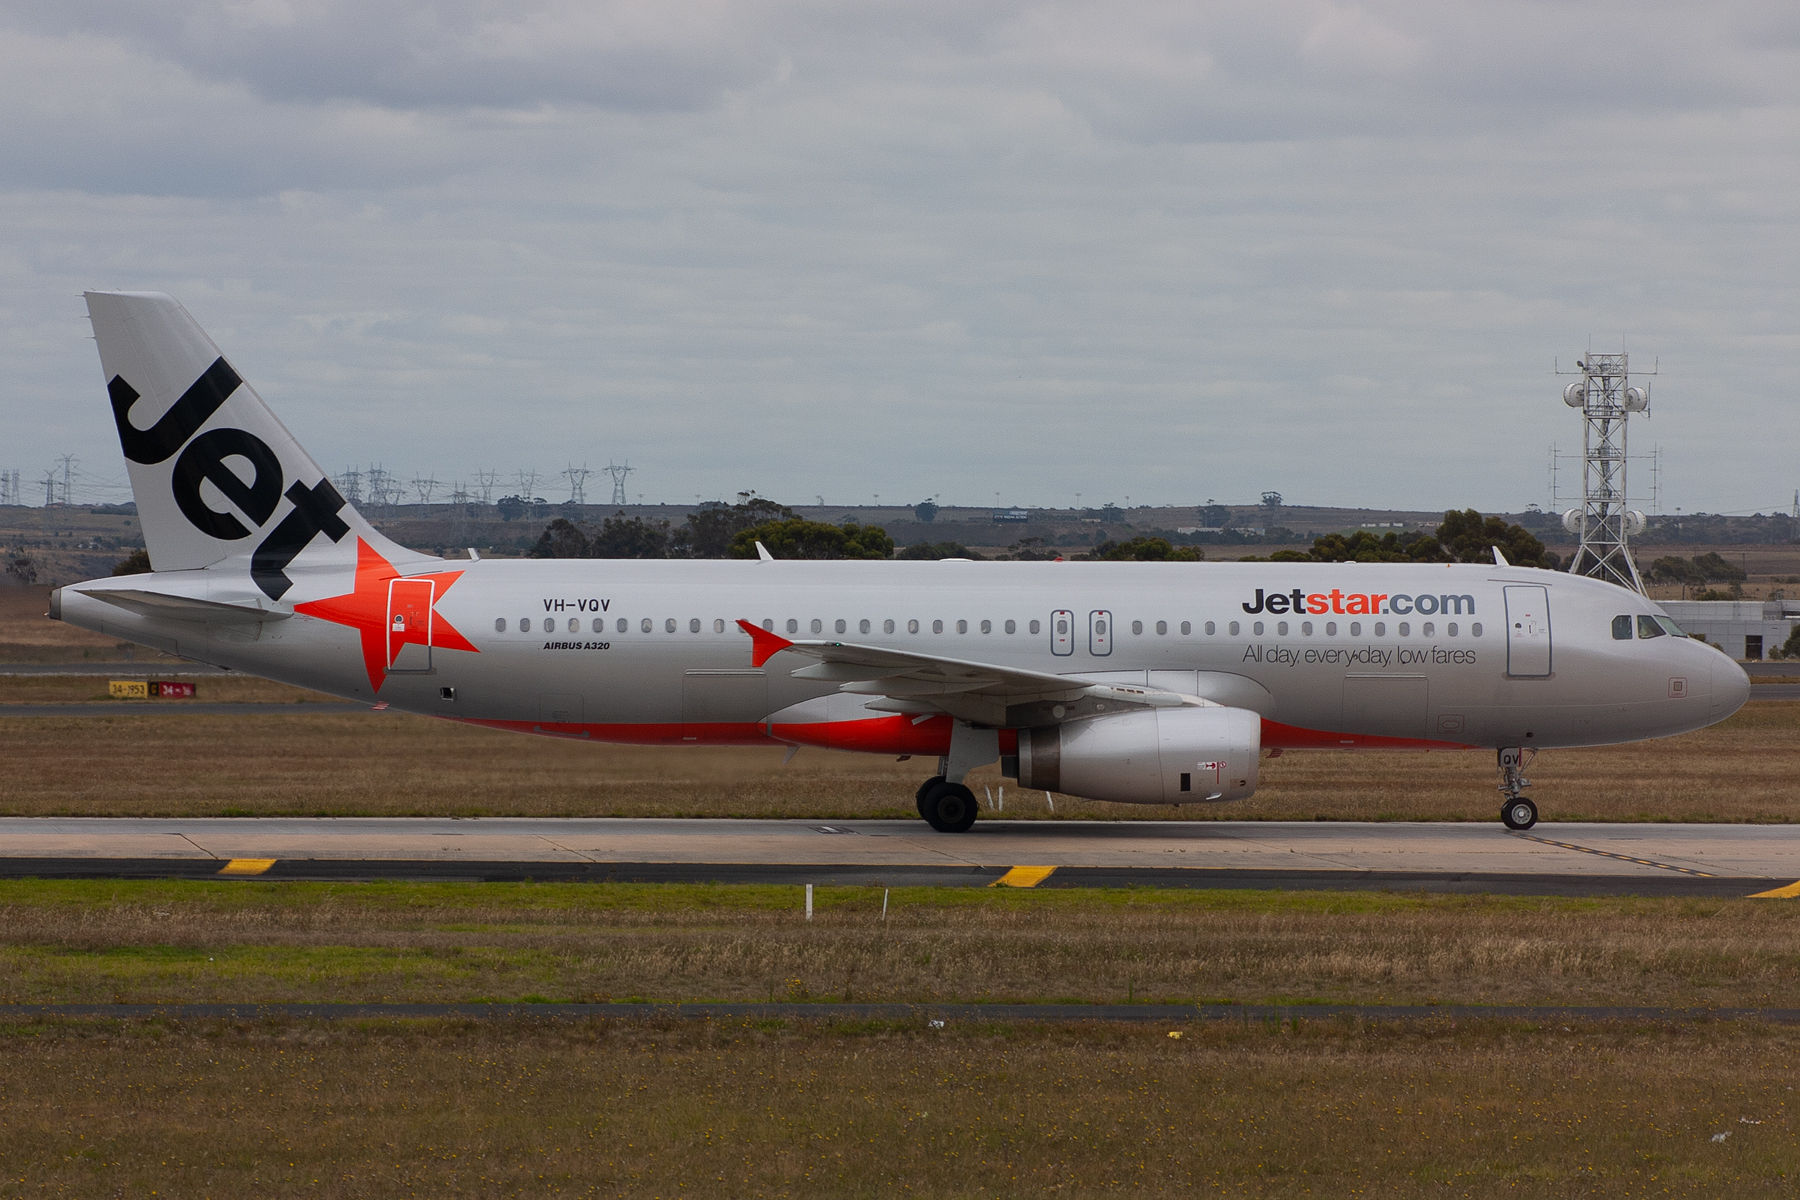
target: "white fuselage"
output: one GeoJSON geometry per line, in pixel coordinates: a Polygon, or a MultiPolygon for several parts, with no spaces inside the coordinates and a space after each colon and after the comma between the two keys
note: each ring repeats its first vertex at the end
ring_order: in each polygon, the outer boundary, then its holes
{"type": "MultiPolygon", "coordinates": [[[[1658,610],[1641,596],[1602,582],[1542,570],[1476,565],[513,560],[453,562],[405,563],[409,579],[429,570],[437,581],[424,632],[374,653],[371,630],[301,613],[221,622],[96,599],[110,589],[145,589],[214,601],[243,592],[239,577],[205,570],[98,580],[61,590],[61,619],[240,671],[414,712],[555,735],[634,743],[728,744],[798,742],[893,753],[945,753],[950,721],[872,711],[836,683],[790,675],[810,660],[782,652],[756,668],[740,618],[792,639],[820,639],[1192,694],[1260,714],[1265,747],[1552,747],[1624,742],[1698,729],[1732,714],[1749,695],[1746,674],[1720,651],[1682,636],[1638,636],[1658,610]],[[1619,616],[1631,616],[1631,637],[1614,636],[1619,616]],[[445,648],[457,633],[468,649],[445,648]]],[[[297,604],[351,590],[342,569],[294,575],[297,604]]],[[[399,600],[377,596],[378,620],[391,623],[399,600]]]]}

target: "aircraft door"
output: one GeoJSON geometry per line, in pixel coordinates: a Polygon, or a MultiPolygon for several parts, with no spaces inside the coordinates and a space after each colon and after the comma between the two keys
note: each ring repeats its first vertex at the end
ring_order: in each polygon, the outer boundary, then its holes
{"type": "Polygon", "coordinates": [[[1112,613],[1105,610],[1096,610],[1090,613],[1090,653],[1095,656],[1109,656],[1112,647],[1113,631],[1112,613]]]}
{"type": "Polygon", "coordinates": [[[1073,612],[1069,610],[1057,610],[1052,613],[1050,626],[1052,639],[1052,653],[1057,656],[1068,656],[1073,654],[1073,612]]]}
{"type": "Polygon", "coordinates": [[[1507,674],[1511,677],[1548,677],[1552,672],[1552,646],[1547,587],[1539,585],[1509,585],[1504,588],[1507,628],[1507,674]]]}
{"type": "Polygon", "coordinates": [[[432,623],[436,584],[433,580],[396,578],[389,583],[387,614],[387,669],[389,673],[426,672],[431,670],[432,623]],[[418,650],[406,652],[408,646],[417,646],[418,650]]]}

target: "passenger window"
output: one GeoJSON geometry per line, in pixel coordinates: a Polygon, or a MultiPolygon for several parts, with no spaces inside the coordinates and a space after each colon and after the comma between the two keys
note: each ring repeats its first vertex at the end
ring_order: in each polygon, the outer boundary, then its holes
{"type": "Polygon", "coordinates": [[[907,632],[910,634],[918,634],[920,626],[918,619],[909,619],[907,623],[907,632]]]}
{"type": "Polygon", "coordinates": [[[1631,615],[1619,615],[1612,618],[1612,639],[1617,640],[1631,640],[1633,636],[1633,623],[1631,615]]]}
{"type": "Polygon", "coordinates": [[[1384,622],[1376,622],[1374,625],[1374,633],[1376,637],[1385,636],[1386,628],[1384,622]]]}
{"type": "Polygon", "coordinates": [[[846,633],[847,629],[847,624],[845,620],[840,618],[835,620],[834,627],[835,632],[840,635],[846,633]]]}
{"type": "Polygon", "coordinates": [[[1277,634],[1280,636],[1286,636],[1289,631],[1289,626],[1287,621],[1282,621],[1277,623],[1277,634]]]}
{"type": "Polygon", "coordinates": [[[1639,639],[1645,639],[1666,636],[1665,632],[1654,616],[1639,614],[1637,618],[1637,629],[1639,639]]]}
{"type": "Polygon", "coordinates": [[[968,626],[966,619],[959,619],[956,623],[956,632],[959,634],[967,634],[968,626]]]}
{"type": "Polygon", "coordinates": [[[1478,622],[1471,623],[1470,630],[1471,635],[1478,638],[1482,636],[1482,624],[1478,622]]]}
{"type": "Polygon", "coordinates": [[[1205,623],[1205,632],[1207,636],[1214,636],[1216,632],[1216,626],[1214,621],[1209,621],[1205,623]]]}
{"type": "Polygon", "coordinates": [[[1458,635],[1458,625],[1454,622],[1449,622],[1446,627],[1447,636],[1454,638],[1458,635]]]}
{"type": "Polygon", "coordinates": [[[725,632],[725,621],[722,619],[715,619],[713,625],[715,634],[725,632]]]}
{"type": "Polygon", "coordinates": [[[1140,620],[1134,620],[1131,624],[1132,634],[1141,636],[1143,632],[1143,622],[1140,620]]]}
{"type": "Polygon", "coordinates": [[[1156,633],[1160,636],[1166,635],[1168,627],[1166,621],[1160,620],[1155,624],[1156,633]]]}
{"type": "Polygon", "coordinates": [[[789,618],[786,622],[786,632],[791,635],[798,633],[798,623],[797,619],[789,618]]]}
{"type": "Polygon", "coordinates": [[[886,619],[883,623],[883,632],[887,634],[891,634],[895,632],[895,622],[891,619],[886,619]]]}
{"type": "Polygon", "coordinates": [[[943,621],[941,620],[934,620],[932,624],[932,632],[935,634],[941,634],[943,631],[943,621]]]}
{"type": "Polygon", "coordinates": [[[1435,627],[1433,622],[1423,622],[1421,629],[1422,636],[1429,637],[1434,636],[1435,627]]]}
{"type": "Polygon", "coordinates": [[[984,634],[990,634],[992,631],[992,624],[990,620],[983,620],[980,624],[980,632],[984,634]]]}
{"type": "Polygon", "coordinates": [[[1038,634],[1041,628],[1040,621],[1036,619],[1032,619],[1029,623],[1029,632],[1032,634],[1038,634]]]}
{"type": "Polygon", "coordinates": [[[579,632],[580,626],[580,622],[578,618],[568,618],[567,629],[569,633],[575,633],[579,632]]]}
{"type": "Polygon", "coordinates": [[[627,632],[628,628],[628,621],[624,618],[618,618],[616,624],[616,632],[621,633],[627,632]]]}
{"type": "Polygon", "coordinates": [[[1009,619],[1004,622],[1004,632],[1009,635],[1016,634],[1016,621],[1009,619]]]}
{"type": "Polygon", "coordinates": [[[1409,636],[1410,632],[1410,623],[1406,622],[1400,622],[1397,628],[1398,634],[1403,637],[1409,636]]]}
{"type": "Polygon", "coordinates": [[[1264,632],[1264,622],[1258,621],[1253,623],[1253,634],[1256,636],[1262,636],[1264,632]]]}
{"type": "Polygon", "coordinates": [[[1180,635],[1187,636],[1191,634],[1191,623],[1187,621],[1183,621],[1180,625],[1180,635]]]}
{"type": "Polygon", "coordinates": [[[507,627],[507,622],[505,618],[496,619],[494,627],[496,632],[505,632],[507,627]]]}
{"type": "Polygon", "coordinates": [[[1301,623],[1301,631],[1303,636],[1312,636],[1314,631],[1313,623],[1309,621],[1301,623]]]}
{"type": "Polygon", "coordinates": [[[867,619],[862,619],[859,623],[859,633],[866,635],[871,632],[871,622],[867,619]]]}
{"type": "Polygon", "coordinates": [[[1360,636],[1361,632],[1361,627],[1360,622],[1351,622],[1349,625],[1349,632],[1351,636],[1360,636]]]}
{"type": "Polygon", "coordinates": [[[1337,624],[1334,622],[1327,622],[1325,625],[1325,634],[1328,636],[1335,636],[1337,633],[1337,624]]]}
{"type": "Polygon", "coordinates": [[[766,617],[761,623],[762,628],[766,631],[773,631],[774,627],[774,620],[766,617]]]}
{"type": "Polygon", "coordinates": [[[810,622],[810,630],[813,634],[817,634],[821,633],[823,629],[822,620],[814,617],[810,622]]]}
{"type": "Polygon", "coordinates": [[[672,633],[676,632],[677,626],[676,618],[665,618],[665,632],[672,633]]]}
{"type": "Polygon", "coordinates": [[[701,621],[697,618],[691,618],[689,625],[690,633],[699,633],[701,630],[701,621]]]}
{"type": "Polygon", "coordinates": [[[641,632],[647,634],[652,632],[653,626],[652,618],[642,618],[640,622],[640,628],[641,632]]]}
{"type": "Polygon", "coordinates": [[[1229,635],[1236,636],[1239,634],[1240,624],[1236,621],[1229,622],[1228,631],[1229,635]]]}

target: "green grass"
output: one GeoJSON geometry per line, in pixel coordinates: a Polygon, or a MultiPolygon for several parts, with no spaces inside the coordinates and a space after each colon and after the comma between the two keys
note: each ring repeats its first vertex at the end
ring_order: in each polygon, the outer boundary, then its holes
{"type": "Polygon", "coordinates": [[[814,921],[804,920],[799,886],[578,884],[332,883],[17,880],[0,882],[0,1002],[154,1002],[568,1000],[712,1001],[794,999],[924,1002],[1139,1002],[1787,1005],[1800,981],[1800,908],[1776,901],[1300,892],[1129,890],[894,889],[883,921],[881,888],[817,888],[814,921]]]}

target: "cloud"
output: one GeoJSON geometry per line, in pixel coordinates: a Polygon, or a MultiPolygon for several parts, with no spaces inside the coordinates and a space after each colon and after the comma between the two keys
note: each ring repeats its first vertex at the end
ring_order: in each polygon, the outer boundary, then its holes
{"type": "Polygon", "coordinates": [[[917,4],[104,4],[1,5],[0,360],[8,366],[10,446],[115,460],[74,295],[85,286],[155,287],[178,294],[326,463],[369,462],[438,475],[629,456],[653,498],[763,492],[1035,502],[1227,496],[1512,507],[1544,497],[1545,443],[1573,438],[1548,364],[1621,337],[1667,366],[1645,435],[1680,447],[1664,478],[1677,487],[1721,477],[1778,497],[1792,490],[1781,448],[1798,433],[1782,387],[1795,347],[1798,21],[1785,7],[1284,2],[1263,5],[917,4]]]}

